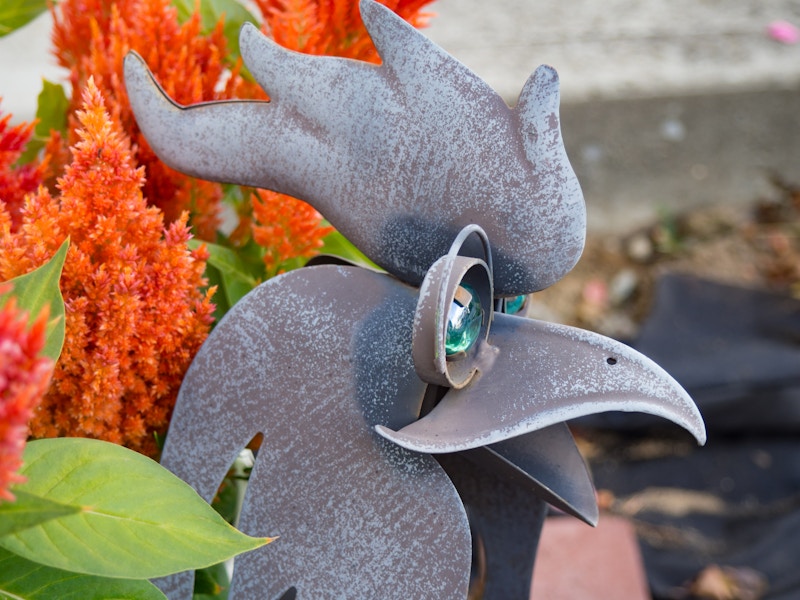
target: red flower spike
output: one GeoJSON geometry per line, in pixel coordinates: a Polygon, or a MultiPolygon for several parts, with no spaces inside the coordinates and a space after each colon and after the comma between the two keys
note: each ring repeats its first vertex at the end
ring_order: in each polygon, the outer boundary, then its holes
{"type": "MultiPolygon", "coordinates": [[[[26,481],[18,472],[22,464],[22,453],[28,434],[28,424],[48,387],[53,370],[53,361],[38,354],[45,345],[45,331],[49,314],[44,310],[29,328],[27,313],[18,309],[14,298],[10,298],[0,310],[0,500],[13,501],[14,497],[10,490],[11,485],[26,481]]],[[[0,285],[0,296],[10,291],[10,285],[0,285]]]]}
{"type": "Polygon", "coordinates": [[[35,123],[21,123],[12,127],[10,123],[11,115],[0,116],[0,206],[5,205],[5,209],[9,213],[11,230],[15,229],[19,226],[21,209],[26,195],[36,190],[43,180],[47,169],[47,161],[35,161],[29,164],[19,166],[15,165],[32,137],[35,123]]]}

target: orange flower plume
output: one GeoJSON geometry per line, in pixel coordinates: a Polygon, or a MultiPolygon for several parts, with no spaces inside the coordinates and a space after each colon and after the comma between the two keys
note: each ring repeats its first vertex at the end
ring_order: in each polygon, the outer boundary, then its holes
{"type": "MultiPolygon", "coordinates": [[[[172,170],[158,160],[136,126],[123,85],[122,59],[131,48],[141,54],[166,92],[181,104],[233,98],[267,98],[262,90],[239,75],[239,62],[228,71],[231,62],[221,23],[208,35],[201,34],[201,19],[197,12],[185,23],[179,25],[176,8],[167,0],[62,0],[54,9],[54,51],[60,64],[69,69],[73,89],[82,89],[91,76],[109,102],[109,111],[121,124],[138,150],[137,159],[146,169],[145,195],[152,204],[161,208],[168,222],[173,222],[185,211],[189,211],[194,232],[202,239],[213,240],[219,223],[218,215],[222,189],[219,185],[184,176],[172,170]]],[[[287,48],[308,53],[335,55],[376,62],[378,56],[361,20],[357,2],[353,0],[254,0],[263,17],[262,30],[287,48]]],[[[270,270],[276,262],[314,255],[330,229],[324,226],[320,215],[291,197],[264,191],[272,212],[261,206],[254,215],[247,199],[237,207],[241,224],[230,237],[235,243],[244,244],[249,236],[248,227],[253,219],[253,237],[265,250],[265,263],[270,270]],[[265,220],[276,210],[282,219],[280,225],[265,220]]],[[[420,10],[432,0],[383,0],[385,4],[416,26],[424,25],[428,16],[420,10]]]]}
{"type": "MultiPolygon", "coordinates": [[[[361,19],[358,0],[253,0],[264,16],[264,30],[278,43],[287,48],[308,54],[337,56],[356,59],[374,63],[380,62],[377,52],[361,19]]],[[[420,11],[433,0],[382,0],[381,2],[415,27],[425,26],[430,15],[420,11]]]]}
{"type": "MultiPolygon", "coordinates": [[[[196,13],[184,24],[179,23],[176,8],[167,0],[63,0],[53,7],[54,28],[53,33],[54,52],[59,63],[70,71],[70,81],[74,90],[83,90],[91,77],[107,99],[109,112],[128,134],[138,152],[138,163],[146,167],[145,195],[152,204],[161,208],[168,223],[176,221],[184,211],[189,211],[196,235],[213,241],[219,221],[218,213],[222,192],[220,185],[185,176],[164,165],[154,154],[138,129],[128,101],[123,79],[123,59],[130,49],[142,55],[167,93],[177,101],[186,104],[257,94],[259,89],[253,84],[246,84],[235,67],[232,73],[226,70],[225,60],[228,54],[221,22],[209,35],[202,35],[200,14],[196,13]]],[[[70,111],[77,109],[80,98],[75,94],[70,111]]]]}
{"type": "Polygon", "coordinates": [[[321,215],[308,204],[289,196],[265,190],[256,192],[253,204],[253,214],[256,221],[252,228],[254,241],[265,248],[264,261],[269,276],[274,275],[280,268],[282,264],[294,258],[309,258],[316,255],[323,243],[321,239],[335,229],[320,225],[321,215]]]}
{"type": "MultiPolygon", "coordinates": [[[[28,434],[28,424],[48,387],[53,370],[53,361],[38,355],[45,343],[45,332],[47,321],[47,312],[42,313],[29,328],[27,313],[18,309],[13,297],[0,309],[0,500],[14,501],[14,496],[9,489],[12,484],[24,482],[24,478],[17,473],[22,464],[22,453],[28,434]]],[[[11,285],[0,285],[0,297],[10,291],[11,285]]]]}
{"type": "Polygon", "coordinates": [[[22,210],[21,225],[14,234],[10,231],[8,214],[0,207],[0,281],[32,270],[50,258],[68,235],[72,239],[60,282],[66,310],[66,339],[50,388],[30,425],[33,437],[84,436],[113,441],[154,456],[157,451],[153,433],[165,431],[184,372],[209,331],[213,309],[209,295],[200,292],[207,253],[204,248],[190,253],[186,244],[190,237],[185,215],[166,228],[160,210],[148,207],[142,193],[143,168],[136,168],[129,141],[106,110],[102,94],[90,78],[84,96],[84,109],[77,112],[79,141],[72,147],[73,160],[58,183],[59,197],[55,197],[44,187],[28,198],[22,210]]]}

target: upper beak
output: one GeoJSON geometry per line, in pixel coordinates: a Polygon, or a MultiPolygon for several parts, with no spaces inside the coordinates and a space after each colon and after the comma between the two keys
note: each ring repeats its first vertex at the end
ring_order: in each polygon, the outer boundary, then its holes
{"type": "Polygon", "coordinates": [[[378,425],[376,429],[380,435],[410,450],[431,453],[455,452],[493,444],[575,418],[604,411],[637,411],[664,417],[687,429],[703,445],[706,439],[705,426],[695,404],[683,388],[659,366],[642,354],[619,342],[586,330],[518,317],[495,313],[488,338],[479,350],[478,370],[468,385],[460,389],[450,389],[429,414],[397,431],[378,425]]]}

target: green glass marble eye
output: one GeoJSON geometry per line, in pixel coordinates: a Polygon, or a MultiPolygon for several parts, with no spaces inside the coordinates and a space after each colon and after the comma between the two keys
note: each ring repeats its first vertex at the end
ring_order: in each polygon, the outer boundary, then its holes
{"type": "Polygon", "coordinates": [[[445,343],[445,352],[448,357],[466,351],[474,345],[480,333],[483,316],[483,309],[478,294],[468,285],[462,284],[457,289],[448,313],[445,343]]]}
{"type": "Polygon", "coordinates": [[[505,302],[505,313],[511,315],[517,314],[524,307],[527,296],[525,295],[520,295],[515,297],[506,299],[505,302]]]}

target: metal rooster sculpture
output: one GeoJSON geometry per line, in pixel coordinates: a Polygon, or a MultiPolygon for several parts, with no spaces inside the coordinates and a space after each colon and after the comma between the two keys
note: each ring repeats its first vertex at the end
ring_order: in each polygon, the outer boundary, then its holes
{"type": "MultiPolygon", "coordinates": [[[[583,248],[586,214],[581,191],[563,148],[558,117],[558,77],[553,69],[541,66],[527,82],[513,110],[480,79],[383,6],[371,0],[361,0],[362,17],[382,59],[380,67],[339,58],[306,56],[282,49],[248,25],[242,29],[240,43],[245,62],[272,100],[177,106],[163,93],[137,54],[126,57],[125,82],[139,126],[157,154],[171,167],[198,177],[271,189],[306,199],[387,273],[334,264],[309,267],[268,280],[234,306],[212,333],[185,376],[161,461],[210,500],[240,450],[258,433],[265,434],[247,490],[239,528],[254,535],[280,535],[277,543],[237,558],[230,598],[466,598],[473,552],[485,568],[485,598],[527,598],[533,561],[547,502],[592,524],[598,518],[592,482],[564,420],[605,410],[641,411],[666,417],[688,429],[702,444],[706,436],[700,415],[686,392],[658,366],[627,346],[590,332],[505,314],[494,307],[514,306],[510,298],[550,286],[573,267],[583,248]]],[[[191,573],[159,582],[171,599],[191,597],[191,573]]]]}

